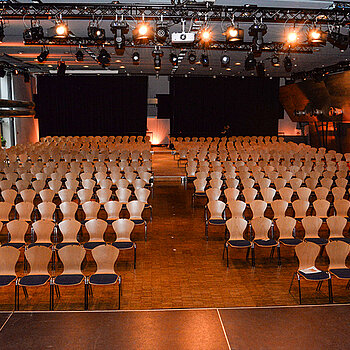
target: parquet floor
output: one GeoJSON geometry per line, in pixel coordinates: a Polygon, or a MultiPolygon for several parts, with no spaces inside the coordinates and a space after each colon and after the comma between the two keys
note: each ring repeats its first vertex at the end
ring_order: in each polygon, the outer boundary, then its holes
{"type": "MultiPolygon", "coordinates": [[[[172,181],[162,181],[156,178],[154,188],[154,198],[149,200],[153,206],[153,222],[149,223],[148,240],[144,241],[143,227],[135,227],[133,238],[137,244],[137,269],[133,269],[132,251],[122,251],[116,264],[116,271],[122,276],[123,290],[121,309],[127,310],[138,309],[186,308],[253,306],[298,305],[297,281],[288,294],[289,283],[298,265],[293,250],[285,247],[281,247],[282,267],[277,267],[277,258],[270,259],[270,249],[256,248],[256,267],[252,269],[250,260],[245,261],[246,250],[230,249],[230,267],[226,269],[226,264],[222,257],[224,242],[224,226],[209,227],[209,242],[204,239],[204,199],[199,199],[192,208],[193,185],[189,184],[186,190],[178,178],[172,181]]],[[[61,298],[55,302],[55,310],[83,310],[83,284],[82,286],[61,288],[61,298]]],[[[49,286],[29,289],[29,296],[26,300],[21,290],[20,296],[20,310],[48,310],[49,286]]],[[[117,287],[94,287],[89,309],[112,309],[117,307],[117,287]]],[[[327,287],[325,283],[320,292],[315,292],[316,284],[302,281],[303,304],[323,304],[328,302],[327,287]]],[[[350,292],[344,288],[347,283],[334,279],[333,286],[335,303],[347,303],[350,299],[350,292]]],[[[0,288],[0,310],[12,310],[14,291],[13,286],[8,288],[0,288]]],[[[90,251],[84,264],[84,273],[89,274],[94,271],[95,267],[90,251]]],[[[318,268],[326,268],[328,262],[326,257],[320,257],[317,262],[318,268]]],[[[162,153],[162,157],[168,157],[167,162],[177,167],[172,155],[162,153]]],[[[110,241],[114,239],[113,230],[109,228],[105,238],[110,241]]],[[[156,175],[161,162],[157,162],[158,153],[154,153],[156,175]]],[[[18,273],[23,275],[23,265],[21,260],[18,266],[18,273]]],[[[4,229],[0,238],[3,243],[7,239],[4,229]]],[[[87,241],[87,235],[84,228],[82,240],[87,241]]]]}

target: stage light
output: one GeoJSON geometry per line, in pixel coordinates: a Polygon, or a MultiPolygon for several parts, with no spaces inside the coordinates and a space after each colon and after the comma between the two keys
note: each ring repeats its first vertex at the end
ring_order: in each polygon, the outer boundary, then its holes
{"type": "Polygon", "coordinates": [[[289,56],[287,56],[284,58],[283,65],[284,63],[284,67],[286,71],[287,72],[291,72],[292,68],[292,62],[289,56]]]}
{"type": "Polygon", "coordinates": [[[109,53],[103,48],[102,48],[97,58],[98,61],[102,66],[104,68],[108,65],[110,64],[111,57],[109,53]]]}
{"type": "Polygon", "coordinates": [[[161,22],[156,25],[155,36],[157,41],[162,44],[166,41],[169,35],[169,33],[168,26],[163,22],[161,22]]]}
{"type": "Polygon", "coordinates": [[[260,49],[263,44],[263,37],[267,32],[267,27],[265,23],[259,22],[255,19],[254,23],[251,25],[249,29],[248,34],[253,37],[253,44],[256,48],[257,50],[261,50],[260,49]]]}
{"type": "Polygon", "coordinates": [[[88,37],[92,40],[99,42],[105,41],[105,30],[101,28],[96,24],[89,24],[87,31],[88,31],[88,37]]]}
{"type": "Polygon", "coordinates": [[[226,37],[226,41],[229,42],[233,43],[243,41],[244,37],[244,30],[234,26],[229,26],[224,34],[226,37]]]}
{"type": "Polygon", "coordinates": [[[58,22],[55,27],[56,37],[64,38],[68,36],[68,27],[65,23],[61,22],[58,22]]]}
{"type": "Polygon", "coordinates": [[[169,60],[173,66],[177,66],[178,64],[178,57],[175,53],[171,53],[169,56],[169,60]]]}
{"type": "Polygon", "coordinates": [[[194,52],[190,52],[188,58],[188,60],[190,64],[194,64],[196,62],[197,58],[195,53],[194,52]]]}
{"type": "Polygon", "coordinates": [[[212,39],[212,33],[210,29],[208,28],[203,28],[198,34],[201,42],[206,44],[210,42],[212,39]]]}
{"type": "Polygon", "coordinates": [[[0,76],[1,78],[5,77],[6,73],[6,72],[3,66],[0,66],[0,76]]]}
{"type": "Polygon", "coordinates": [[[277,67],[281,66],[280,65],[280,61],[278,56],[276,55],[275,55],[271,58],[271,62],[272,66],[277,67]]]}
{"type": "Polygon", "coordinates": [[[152,51],[152,55],[154,58],[154,68],[157,72],[158,71],[161,69],[161,57],[162,57],[164,53],[157,47],[156,49],[152,51]]]}
{"type": "Polygon", "coordinates": [[[200,61],[203,66],[204,67],[208,67],[209,65],[209,59],[208,55],[204,54],[202,54],[200,60],[200,61]]]}
{"type": "Polygon", "coordinates": [[[57,64],[57,76],[65,76],[66,69],[66,65],[64,61],[58,61],[57,64]]]}
{"type": "Polygon", "coordinates": [[[78,50],[75,54],[76,58],[76,61],[80,62],[84,60],[84,53],[80,50],[78,50]]]}
{"type": "Polygon", "coordinates": [[[290,31],[287,35],[287,41],[289,44],[293,44],[297,42],[298,40],[298,35],[296,31],[294,30],[290,31]]]}
{"type": "Polygon", "coordinates": [[[133,64],[138,64],[140,61],[140,55],[139,53],[135,51],[132,55],[132,58],[133,64]]]}
{"type": "Polygon", "coordinates": [[[265,67],[263,62],[259,62],[258,64],[257,62],[256,68],[257,76],[260,77],[265,77],[265,67]]]}
{"type": "Polygon", "coordinates": [[[335,47],[339,48],[341,50],[345,50],[348,48],[349,42],[349,35],[345,35],[341,33],[340,32],[340,28],[336,28],[338,29],[331,31],[328,35],[327,39],[329,43],[330,43],[335,47]]]}
{"type": "Polygon", "coordinates": [[[23,34],[23,38],[26,43],[29,42],[35,42],[44,38],[43,26],[39,25],[39,22],[37,21],[32,20],[31,23],[31,28],[26,29],[23,34]]]}
{"type": "Polygon", "coordinates": [[[227,67],[229,65],[230,61],[230,57],[226,54],[225,54],[223,55],[222,55],[220,60],[221,62],[221,66],[223,67],[227,67]]]}
{"type": "Polygon", "coordinates": [[[116,20],[112,22],[111,21],[110,28],[111,31],[114,35],[114,41],[116,50],[123,50],[125,47],[125,34],[127,34],[129,30],[129,26],[128,25],[125,21],[120,21],[116,20]]]}
{"type": "Polygon", "coordinates": [[[0,20],[0,43],[2,43],[5,36],[4,29],[4,24],[2,20],[0,20]]]}
{"type": "Polygon", "coordinates": [[[247,56],[245,60],[245,70],[249,71],[254,69],[256,65],[256,62],[253,51],[252,53],[251,51],[247,56]]]}
{"type": "Polygon", "coordinates": [[[322,31],[321,29],[314,27],[308,31],[308,41],[310,45],[313,45],[322,46],[326,45],[327,35],[327,33],[322,31]]]}
{"type": "Polygon", "coordinates": [[[41,52],[37,57],[37,61],[40,63],[43,63],[47,58],[49,54],[49,50],[44,48],[41,52]]]}
{"type": "Polygon", "coordinates": [[[137,42],[138,41],[144,42],[153,39],[154,33],[152,28],[149,23],[145,22],[140,22],[133,31],[133,40],[137,42]]]}

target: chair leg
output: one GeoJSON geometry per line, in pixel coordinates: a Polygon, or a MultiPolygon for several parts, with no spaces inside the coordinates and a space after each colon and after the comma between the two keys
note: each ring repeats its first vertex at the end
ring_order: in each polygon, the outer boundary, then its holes
{"type": "Polygon", "coordinates": [[[329,303],[333,303],[333,296],[332,287],[332,283],[331,278],[328,279],[328,283],[329,299],[329,303]]]}
{"type": "Polygon", "coordinates": [[[349,289],[350,287],[350,280],[349,280],[346,286],[346,289],[349,289]]]}
{"type": "Polygon", "coordinates": [[[17,301],[18,295],[18,285],[16,280],[15,284],[14,295],[14,310],[17,311],[18,309],[18,305],[17,301]]]}
{"type": "Polygon", "coordinates": [[[227,269],[229,266],[229,260],[228,251],[228,247],[227,243],[225,247],[226,249],[226,255],[227,265],[227,269]]]}
{"type": "Polygon", "coordinates": [[[54,285],[55,292],[57,297],[60,298],[60,293],[59,286],[58,285],[54,285]]]}
{"type": "Polygon", "coordinates": [[[52,296],[54,292],[54,287],[52,283],[51,282],[50,280],[49,293],[49,299],[50,297],[49,306],[49,310],[52,311],[53,309],[53,296],[52,296]]]}
{"type": "Polygon", "coordinates": [[[88,301],[89,293],[88,288],[89,288],[88,284],[88,280],[86,276],[85,280],[84,287],[85,296],[84,294],[84,310],[88,310],[88,301]]]}
{"type": "Polygon", "coordinates": [[[272,259],[274,256],[275,247],[273,246],[271,249],[270,255],[270,259],[272,259]]]}
{"type": "Polygon", "coordinates": [[[224,247],[223,252],[222,259],[224,259],[225,255],[226,243],[224,243],[224,247]]]}
{"type": "Polygon", "coordinates": [[[320,256],[321,258],[325,249],[325,245],[322,245],[320,251],[320,256]]]}
{"type": "Polygon", "coordinates": [[[26,299],[27,297],[28,299],[28,293],[26,287],[22,286],[23,291],[26,299]]]}
{"type": "Polygon", "coordinates": [[[316,291],[320,291],[322,286],[323,281],[319,281],[317,286],[316,291]]]}
{"type": "Polygon", "coordinates": [[[295,277],[297,273],[295,272],[293,275],[290,285],[289,289],[289,293],[290,293],[293,283],[295,277]]]}
{"type": "Polygon", "coordinates": [[[255,248],[253,243],[251,247],[252,261],[252,267],[255,267],[255,248]]]}
{"type": "Polygon", "coordinates": [[[206,241],[208,241],[208,222],[206,222],[205,225],[205,231],[206,241]]]}
{"type": "Polygon", "coordinates": [[[145,241],[147,241],[147,224],[146,220],[144,221],[145,227],[145,241]]]}
{"type": "Polygon", "coordinates": [[[299,275],[296,277],[298,278],[298,282],[299,296],[299,303],[301,306],[301,284],[299,275]]]}
{"type": "Polygon", "coordinates": [[[151,205],[150,207],[150,219],[151,223],[153,219],[153,209],[151,205]]]}
{"type": "Polygon", "coordinates": [[[278,244],[277,248],[278,262],[278,266],[281,266],[281,256],[280,249],[280,245],[278,244]]]}
{"type": "Polygon", "coordinates": [[[247,250],[246,256],[246,260],[250,259],[249,258],[249,255],[251,248],[252,247],[248,247],[247,250]]]}
{"type": "Polygon", "coordinates": [[[121,304],[120,306],[121,302],[121,291],[122,285],[121,287],[122,280],[121,282],[121,277],[119,277],[119,281],[118,286],[119,284],[118,293],[118,308],[120,311],[121,304]]]}
{"type": "Polygon", "coordinates": [[[134,269],[136,269],[136,244],[134,244],[134,269]]]}

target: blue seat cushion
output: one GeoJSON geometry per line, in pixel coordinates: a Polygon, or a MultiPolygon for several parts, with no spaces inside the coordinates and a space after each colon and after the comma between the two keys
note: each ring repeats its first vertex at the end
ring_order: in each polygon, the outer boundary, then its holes
{"type": "Polygon", "coordinates": [[[338,268],[336,269],[330,269],[329,271],[333,274],[338,278],[343,279],[350,279],[350,269],[348,268],[338,268]]]}
{"type": "Polygon", "coordinates": [[[267,240],[260,239],[256,239],[255,241],[254,239],[254,243],[255,243],[259,246],[269,247],[276,246],[278,244],[276,240],[271,239],[267,240]]]}
{"type": "Polygon", "coordinates": [[[114,274],[95,274],[91,276],[90,276],[89,280],[91,284],[102,285],[106,285],[113,284],[117,281],[118,277],[118,275],[114,274]]]}
{"type": "Polygon", "coordinates": [[[12,283],[16,278],[16,276],[10,275],[0,275],[0,286],[6,286],[12,283]]]}
{"type": "Polygon", "coordinates": [[[315,237],[316,238],[305,238],[305,241],[314,243],[320,245],[326,245],[328,242],[328,240],[323,238],[319,238],[315,237]]]}
{"type": "Polygon", "coordinates": [[[144,220],[142,219],[131,219],[132,223],[133,221],[135,225],[139,225],[144,224],[144,220]]]}
{"type": "Polygon", "coordinates": [[[338,237],[334,238],[330,238],[331,241],[343,241],[349,244],[350,244],[350,238],[346,237],[338,237]]]}
{"type": "Polygon", "coordinates": [[[13,247],[17,249],[19,249],[25,246],[25,243],[14,243],[8,242],[10,243],[6,243],[1,246],[9,246],[13,247]]]}
{"type": "Polygon", "coordinates": [[[226,222],[226,220],[222,219],[210,219],[207,221],[211,224],[216,225],[224,225],[226,222]]]}
{"type": "Polygon", "coordinates": [[[24,286],[38,286],[46,284],[49,280],[50,279],[50,275],[29,275],[22,277],[19,281],[19,285],[24,286]]]}
{"type": "Polygon", "coordinates": [[[129,249],[133,247],[133,242],[113,242],[112,245],[117,248],[120,249],[129,249]]]}
{"type": "Polygon", "coordinates": [[[195,192],[194,195],[197,196],[206,196],[206,193],[204,192],[195,192]]]}
{"type": "Polygon", "coordinates": [[[57,276],[54,281],[56,285],[76,285],[81,283],[84,278],[85,277],[81,274],[63,274],[58,276],[57,276]]]}
{"type": "Polygon", "coordinates": [[[243,240],[229,240],[228,243],[231,247],[249,247],[251,246],[251,242],[247,240],[241,239],[243,240]]]}
{"type": "Polygon", "coordinates": [[[109,224],[107,225],[110,225],[115,221],[118,219],[110,219],[105,221],[109,224]]]}
{"type": "Polygon", "coordinates": [[[297,272],[305,278],[305,279],[310,280],[320,281],[323,280],[327,280],[329,279],[329,275],[324,271],[322,271],[315,273],[306,273],[299,271],[297,272]]]}
{"type": "Polygon", "coordinates": [[[302,242],[302,240],[295,238],[286,238],[284,239],[280,239],[279,241],[285,245],[290,246],[295,246],[302,242]]]}
{"type": "Polygon", "coordinates": [[[28,245],[28,248],[30,248],[34,246],[38,246],[51,247],[52,245],[52,243],[32,243],[28,245]]]}
{"type": "Polygon", "coordinates": [[[75,242],[67,242],[65,243],[58,243],[56,246],[57,249],[60,249],[68,245],[79,245],[79,243],[75,242]]]}
{"type": "Polygon", "coordinates": [[[87,249],[93,249],[98,246],[102,245],[106,245],[106,242],[88,242],[84,244],[84,248],[87,249]]]}

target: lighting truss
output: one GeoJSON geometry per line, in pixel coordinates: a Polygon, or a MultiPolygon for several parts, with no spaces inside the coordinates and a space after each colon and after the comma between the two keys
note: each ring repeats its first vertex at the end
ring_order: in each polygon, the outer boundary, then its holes
{"type": "Polygon", "coordinates": [[[259,18],[265,23],[296,23],[301,24],[317,22],[319,24],[337,25],[344,26],[350,24],[350,7],[337,7],[326,9],[314,9],[263,7],[258,7],[254,5],[238,6],[226,6],[200,3],[196,4],[186,3],[166,5],[140,4],[77,4],[63,3],[59,4],[13,3],[1,1],[1,17],[10,20],[21,20],[25,17],[28,18],[33,17],[44,20],[63,17],[65,20],[82,19],[88,19],[101,17],[105,20],[112,20],[117,16],[123,16],[124,20],[152,20],[157,21],[161,16],[166,21],[174,23],[179,23],[181,19],[190,20],[194,18],[200,19],[205,17],[210,18],[210,21],[223,21],[234,17],[236,22],[253,22],[255,18],[259,18]]]}

